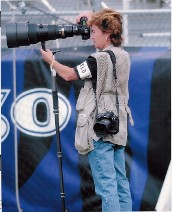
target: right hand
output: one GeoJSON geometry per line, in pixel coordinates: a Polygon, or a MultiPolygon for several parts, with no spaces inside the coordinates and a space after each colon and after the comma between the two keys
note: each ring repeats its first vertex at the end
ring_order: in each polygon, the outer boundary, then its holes
{"type": "Polygon", "coordinates": [[[83,17],[87,17],[88,20],[90,20],[93,13],[94,12],[87,11],[85,12],[83,12],[79,14],[76,18],[76,22],[79,23],[81,18],[83,17]]]}

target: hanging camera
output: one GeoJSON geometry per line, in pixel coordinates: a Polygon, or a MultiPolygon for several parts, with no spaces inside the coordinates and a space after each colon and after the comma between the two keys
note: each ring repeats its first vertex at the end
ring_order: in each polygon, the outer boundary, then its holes
{"type": "Polygon", "coordinates": [[[108,134],[117,134],[119,131],[119,120],[118,116],[116,116],[112,111],[108,111],[104,113],[98,113],[96,116],[96,123],[95,123],[93,128],[98,138],[99,137],[103,137],[108,134]]]}

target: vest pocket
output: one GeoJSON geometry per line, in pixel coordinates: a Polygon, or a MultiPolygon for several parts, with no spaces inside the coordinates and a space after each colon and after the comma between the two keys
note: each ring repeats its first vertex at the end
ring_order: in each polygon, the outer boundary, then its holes
{"type": "Polygon", "coordinates": [[[91,145],[89,141],[89,134],[90,126],[88,118],[85,113],[80,113],[79,115],[78,113],[77,128],[76,126],[75,141],[75,147],[81,154],[85,154],[89,151],[91,150],[91,145]]]}

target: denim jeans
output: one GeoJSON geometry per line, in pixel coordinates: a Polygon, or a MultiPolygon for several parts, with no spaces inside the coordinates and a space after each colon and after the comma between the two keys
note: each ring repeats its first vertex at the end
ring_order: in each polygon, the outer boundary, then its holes
{"type": "Polygon", "coordinates": [[[101,140],[97,140],[99,141],[94,141],[94,150],[88,153],[88,157],[92,173],[95,186],[95,192],[101,197],[102,201],[102,212],[128,211],[132,211],[132,204],[130,191],[129,184],[128,180],[126,176],[125,163],[125,158],[124,151],[125,147],[116,145],[109,142],[105,142],[101,140]]]}

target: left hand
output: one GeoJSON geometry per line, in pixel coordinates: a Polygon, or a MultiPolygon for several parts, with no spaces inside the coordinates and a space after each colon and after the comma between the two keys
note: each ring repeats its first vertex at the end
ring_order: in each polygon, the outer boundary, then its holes
{"type": "Polygon", "coordinates": [[[45,51],[42,49],[40,49],[41,54],[44,61],[50,64],[54,61],[54,57],[52,52],[48,49],[45,51]]]}

